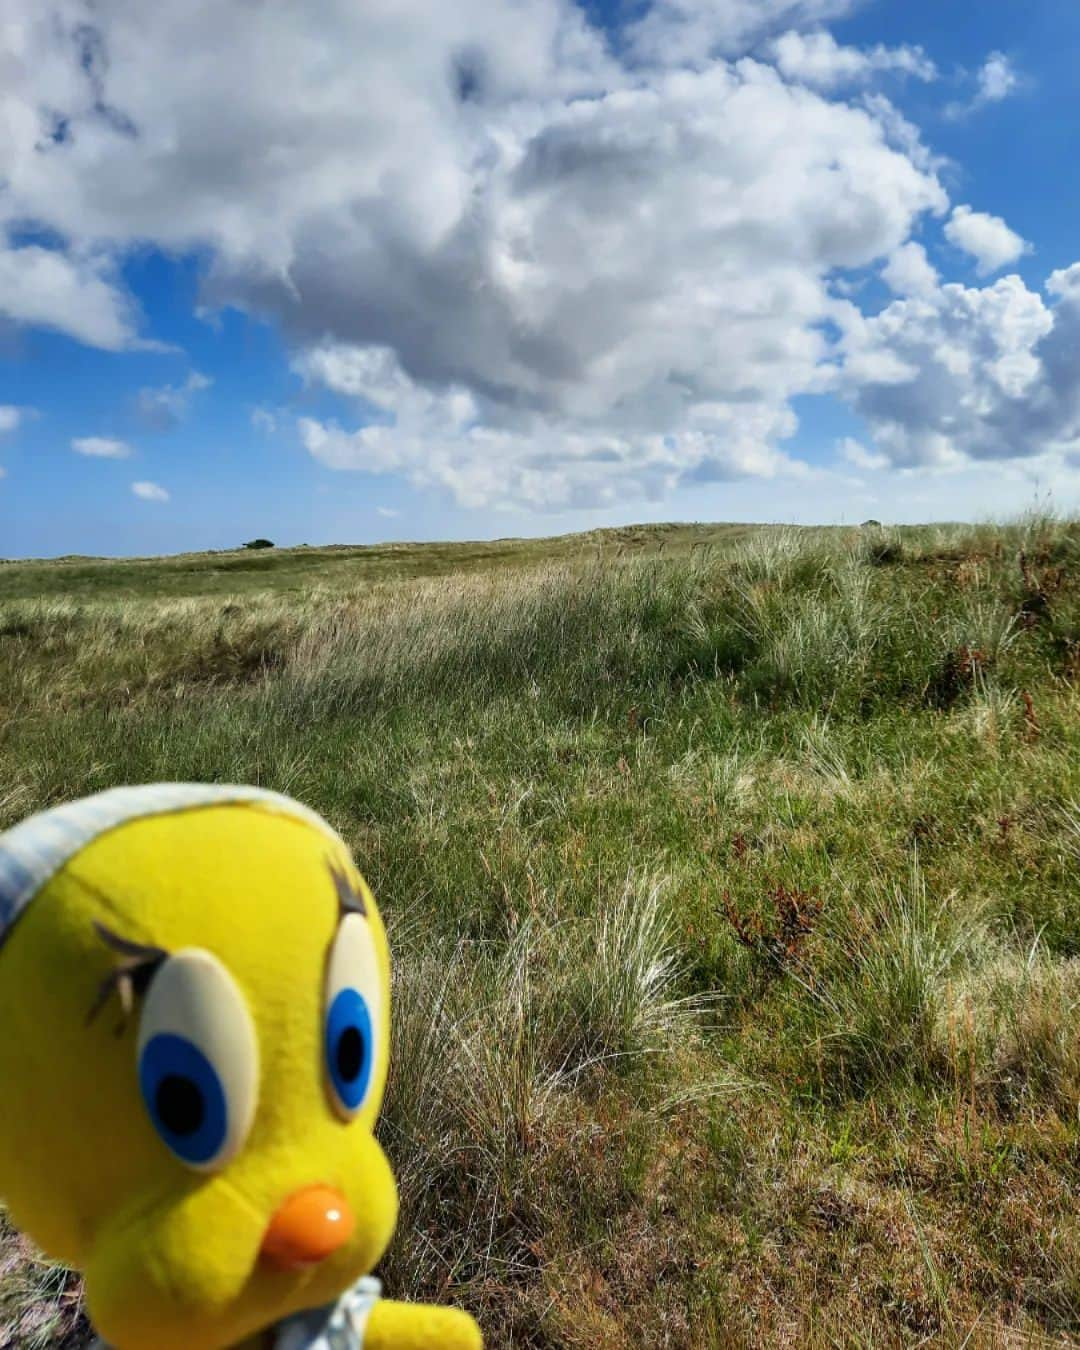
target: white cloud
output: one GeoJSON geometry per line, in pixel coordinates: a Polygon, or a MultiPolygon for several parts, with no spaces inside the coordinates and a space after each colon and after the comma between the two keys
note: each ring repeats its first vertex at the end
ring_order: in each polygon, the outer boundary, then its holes
{"type": "Polygon", "coordinates": [[[169,492],[157,483],[143,480],[132,482],[131,491],[137,497],[143,500],[158,502],[167,502],[171,499],[169,492]]]}
{"type": "Polygon", "coordinates": [[[481,420],[473,395],[458,387],[436,396],[412,381],[385,349],[318,348],[303,359],[299,369],[339,392],[350,394],[381,414],[380,420],[352,432],[311,418],[297,419],[301,442],[313,457],[332,469],[403,474],[417,486],[448,489],[463,506],[529,507],[549,511],[615,503],[624,498],[659,499],[681,483],[731,481],[747,477],[809,476],[808,468],[773,448],[776,441],[792,435],[797,424],[787,407],[760,399],[742,406],[723,401],[697,404],[679,431],[590,429],[577,419],[539,415],[496,426],[481,420]]]}
{"type": "Polygon", "coordinates": [[[1031,247],[1000,218],[986,213],[973,211],[969,205],[957,205],[944,228],[945,235],[948,240],[974,258],[980,275],[987,275],[1017,261],[1031,247]]]}
{"type": "MultiPolygon", "coordinates": [[[[116,351],[138,345],[132,303],[113,282],[109,263],[101,258],[71,256],[36,245],[17,247],[5,246],[3,231],[0,227],[0,316],[22,323],[59,330],[86,344],[116,351]]],[[[2,150],[0,146],[0,200],[2,204],[2,150]]]]}
{"type": "Polygon", "coordinates": [[[177,249],[209,244],[229,265],[249,267],[279,281],[285,276],[307,226],[345,222],[348,209],[363,206],[396,225],[403,243],[434,242],[455,222],[471,194],[470,164],[478,138],[476,108],[521,99],[558,100],[604,87],[623,78],[579,9],[560,0],[468,0],[451,7],[410,0],[391,6],[328,0],[315,23],[308,6],[289,0],[272,10],[195,0],[181,7],[88,0],[10,0],[12,47],[5,55],[5,101],[13,131],[3,150],[8,217],[44,221],[66,238],[125,244],[150,239],[177,249]],[[187,75],[176,66],[180,49],[193,60],[187,75]]]}
{"type": "Polygon", "coordinates": [[[865,82],[880,72],[892,71],[927,81],[937,78],[935,66],[920,47],[902,46],[893,49],[880,45],[866,49],[840,45],[826,30],[804,33],[790,29],[771,43],[770,53],[784,77],[827,91],[846,84],[865,82]]]}
{"type": "MultiPolygon", "coordinates": [[[[855,105],[827,92],[887,68],[928,79],[930,62],[917,48],[851,50],[816,28],[853,8],[849,0],[655,0],[610,44],[571,0],[398,0],[393,6],[326,0],[317,17],[302,3],[139,5],[120,0],[10,0],[0,107],[0,312],[115,349],[138,343],[136,315],[122,293],[119,267],[130,250],[147,246],[209,259],[203,305],[238,304],[278,322],[302,377],[355,401],[347,426],[310,416],[295,424],[309,453],[332,467],[399,474],[473,505],[559,509],[652,498],[713,482],[800,485],[812,472],[784,449],[798,429],[791,400],[836,383],[896,445],[867,451],[903,463],[997,451],[1052,454],[1068,417],[1027,403],[1068,387],[1065,373],[1050,378],[1050,339],[1003,348],[988,313],[1028,305],[1016,292],[943,286],[915,234],[933,241],[950,204],[917,128],[879,93],[861,89],[855,105]],[[873,318],[838,298],[846,273],[877,267],[899,299],[873,318]],[[890,401],[938,380],[963,401],[953,413],[894,414],[890,401]],[[1000,415],[999,397],[1012,400],[1008,435],[985,429],[1000,415]],[[831,323],[844,324],[839,356],[831,323]],[[771,51],[790,79],[761,57],[771,51]]],[[[961,208],[948,223],[949,238],[991,271],[1023,243],[997,218],[961,208]]],[[[139,396],[149,417],[176,417],[193,391],[170,384],[139,396]]],[[[1056,334],[1068,306],[1035,300],[1056,334]]],[[[1007,83],[999,63],[982,83],[987,100],[1007,83]]],[[[267,431],[279,413],[257,409],[252,422],[267,431]]]]}
{"type": "Polygon", "coordinates": [[[211,386],[213,380],[197,371],[192,371],[182,384],[142,388],[136,397],[136,411],[142,423],[154,431],[168,431],[177,426],[187,414],[192,397],[197,393],[211,386]]]}
{"type": "Polygon", "coordinates": [[[910,242],[895,250],[889,257],[883,270],[883,278],[894,294],[901,296],[918,295],[928,296],[936,292],[939,284],[939,275],[928,259],[925,248],[916,242],[910,242]]]}
{"type": "MultiPolygon", "coordinates": [[[[23,14],[5,98],[14,132],[0,155],[0,219],[37,221],[66,243],[65,257],[115,257],[147,242],[176,253],[195,248],[211,258],[205,303],[236,303],[276,318],[299,354],[332,350],[338,362],[391,361],[403,407],[382,407],[372,428],[305,438],[333,461],[394,463],[473,502],[580,503],[662,493],[678,482],[790,471],[779,444],[797,428],[788,401],[820,379],[833,273],[890,257],[922,216],[947,209],[947,199],[915,131],[885,102],[854,107],[785,81],[761,60],[709,60],[710,48],[743,58],[750,44],[848,10],[848,0],[666,0],[624,34],[634,59],[623,64],[571,0],[465,0],[452,6],[412,0],[385,7],[326,0],[317,23],[297,0],[269,8],[194,0],[180,7],[72,0],[46,18],[36,0],[11,0],[23,14]]],[[[373,414],[361,388],[356,423],[373,414]]]]}
{"type": "Polygon", "coordinates": [[[278,423],[276,414],[260,405],[251,410],[251,424],[257,430],[270,434],[276,431],[278,423]]]}
{"type": "Polygon", "coordinates": [[[736,57],[750,50],[765,37],[788,29],[814,26],[826,20],[843,16],[856,7],[858,0],[660,0],[644,8],[639,18],[629,25],[626,37],[633,54],[638,60],[668,64],[699,64],[715,53],[736,57]]]}
{"type": "Polygon", "coordinates": [[[11,405],[0,405],[0,435],[11,433],[18,428],[25,414],[25,410],[17,406],[11,405]]]}
{"type": "Polygon", "coordinates": [[[888,458],[884,455],[869,451],[862,443],[851,437],[845,437],[837,445],[837,450],[842,457],[850,463],[861,469],[875,471],[887,468],[889,464],[888,458]]]}
{"type": "Polygon", "coordinates": [[[998,102],[1009,96],[1018,86],[1019,78],[1008,56],[1001,52],[992,52],[979,72],[977,99],[981,102],[998,102]]]}
{"type": "Polygon", "coordinates": [[[870,319],[850,307],[837,315],[843,325],[845,362],[839,386],[872,431],[875,450],[899,468],[951,468],[978,460],[1059,462],[1080,446],[1080,369],[1074,355],[1080,344],[1080,265],[1054,273],[1047,282],[1050,304],[1012,275],[981,289],[947,283],[934,296],[899,299],[870,319]],[[874,376],[873,365],[878,357],[895,367],[874,376]]]}
{"type": "Polygon", "coordinates": [[[989,104],[1004,101],[1021,86],[1021,79],[1007,54],[995,50],[988,57],[976,75],[976,92],[967,102],[954,101],[945,108],[945,115],[954,121],[968,116],[989,104]]]}
{"type": "Polygon", "coordinates": [[[95,436],[75,438],[71,441],[71,449],[83,456],[119,459],[131,457],[132,451],[131,446],[122,440],[112,438],[95,436]]]}
{"type": "Polygon", "coordinates": [[[387,519],[397,518],[401,513],[396,509],[380,505],[375,508],[377,514],[387,519]]]}

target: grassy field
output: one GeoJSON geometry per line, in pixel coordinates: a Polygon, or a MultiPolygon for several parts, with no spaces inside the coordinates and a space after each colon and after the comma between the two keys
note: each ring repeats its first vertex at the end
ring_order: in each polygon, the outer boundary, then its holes
{"type": "MultiPolygon", "coordinates": [[[[830,530],[656,527],[544,541],[213,555],[127,562],[6,563],[0,569],[0,827],[44,805],[121,782],[179,779],[254,782],[296,795],[327,815],[348,840],[388,914],[397,963],[396,1052],[383,1133],[403,1186],[402,1226],[380,1273],[394,1294],[461,1300],[482,1320],[491,1346],[598,1347],[1074,1344],[1080,1324],[1080,525],[1034,517],[1007,527],[830,530]]],[[[80,1345],[77,1284],[8,1234],[0,1239],[0,1346],[80,1345]]]]}

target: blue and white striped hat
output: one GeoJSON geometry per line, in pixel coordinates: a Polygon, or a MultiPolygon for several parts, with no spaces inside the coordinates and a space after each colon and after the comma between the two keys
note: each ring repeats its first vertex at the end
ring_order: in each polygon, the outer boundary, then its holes
{"type": "Polygon", "coordinates": [[[315,812],[283,794],[251,787],[226,785],[163,783],[115,788],[35,814],[0,836],[0,947],[4,943],[16,921],[40,889],[83,848],[112,829],[141,818],[179,812],[212,805],[248,805],[262,811],[304,820],[341,845],[340,836],[315,812]]]}

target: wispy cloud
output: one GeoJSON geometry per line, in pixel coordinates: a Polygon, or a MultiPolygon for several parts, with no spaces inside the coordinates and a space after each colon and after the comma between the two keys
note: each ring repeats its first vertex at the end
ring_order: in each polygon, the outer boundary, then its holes
{"type": "Polygon", "coordinates": [[[113,438],[96,436],[90,436],[71,439],[71,449],[84,456],[116,459],[129,458],[133,452],[132,447],[125,441],[113,438]]]}
{"type": "Polygon", "coordinates": [[[1008,56],[1001,52],[992,52],[978,73],[978,100],[984,103],[1001,101],[1015,91],[1020,82],[1019,77],[1008,56]]]}
{"type": "Polygon", "coordinates": [[[837,443],[836,449],[843,459],[861,469],[874,471],[887,468],[889,464],[887,456],[868,450],[861,442],[851,437],[846,437],[837,443]]]}
{"type": "Polygon", "coordinates": [[[401,513],[396,509],[380,505],[375,508],[377,514],[385,518],[397,518],[401,513]]]}
{"type": "Polygon", "coordinates": [[[987,58],[975,76],[976,89],[971,98],[965,101],[955,101],[946,106],[944,115],[951,120],[959,120],[976,112],[985,106],[1003,101],[1016,91],[1021,85],[1021,77],[1009,57],[1004,52],[994,51],[987,58]]]}
{"type": "Polygon", "coordinates": [[[198,371],[192,371],[182,384],[142,388],[136,396],[136,412],[143,425],[154,431],[168,431],[178,425],[187,414],[192,397],[197,393],[211,386],[213,380],[198,371]]]}
{"type": "Polygon", "coordinates": [[[18,429],[29,410],[15,405],[0,405],[0,435],[8,434],[18,429]]]}
{"type": "Polygon", "coordinates": [[[265,407],[258,406],[251,410],[251,424],[255,429],[268,434],[274,433],[277,429],[278,421],[276,414],[265,407]]]}
{"type": "Polygon", "coordinates": [[[169,492],[158,484],[151,481],[134,481],[131,485],[131,492],[139,499],[156,502],[167,502],[171,499],[169,492]]]}
{"type": "Polygon", "coordinates": [[[867,49],[841,45],[826,30],[804,33],[792,29],[773,41],[768,50],[784,77],[818,88],[831,90],[842,85],[866,82],[878,74],[889,72],[910,76],[923,81],[933,81],[937,75],[936,67],[921,47],[906,45],[890,49],[882,44],[867,49]]]}

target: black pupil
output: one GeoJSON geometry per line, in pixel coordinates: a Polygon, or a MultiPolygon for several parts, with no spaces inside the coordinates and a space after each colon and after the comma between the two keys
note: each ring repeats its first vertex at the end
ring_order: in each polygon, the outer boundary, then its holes
{"type": "Polygon", "coordinates": [[[176,1135],[188,1136],[197,1132],[203,1122],[205,1111],[203,1095],[198,1086],[189,1078],[177,1075],[166,1075],[157,1088],[155,1100],[158,1117],[167,1130],[176,1135]]]}
{"type": "Polygon", "coordinates": [[[338,1040],[336,1051],[337,1073],[343,1082],[354,1082],[359,1076],[364,1064],[364,1043],[360,1030],[354,1026],[349,1026],[343,1031],[338,1040]]]}

